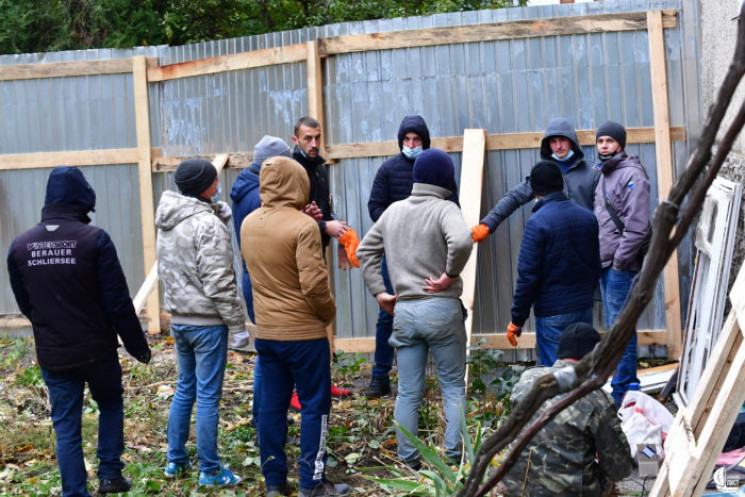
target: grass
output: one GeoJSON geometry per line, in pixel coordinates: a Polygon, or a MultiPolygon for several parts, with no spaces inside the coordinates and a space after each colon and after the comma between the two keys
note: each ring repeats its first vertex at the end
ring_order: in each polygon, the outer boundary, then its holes
{"type": "MultiPolygon", "coordinates": [[[[168,337],[149,337],[155,354],[150,365],[139,364],[124,353],[120,353],[125,387],[125,475],[133,480],[132,496],[157,495],[185,496],[202,495],[229,496],[263,496],[264,486],[254,428],[250,426],[254,355],[229,352],[220,415],[219,445],[222,458],[244,481],[234,489],[211,490],[198,485],[198,473],[195,469],[183,479],[167,480],[162,472],[166,459],[166,428],[169,408],[177,376],[173,343],[168,337]]],[[[0,496],[61,496],[61,486],[54,451],[54,434],[49,417],[48,396],[33,353],[33,341],[29,338],[1,338],[0,343],[0,427],[0,496]]],[[[393,419],[394,399],[368,399],[356,395],[350,398],[334,400],[330,419],[328,479],[349,483],[355,493],[373,497],[390,494],[365,477],[417,479],[405,472],[391,471],[397,463],[393,419]]],[[[418,437],[434,447],[442,441],[443,426],[439,393],[435,379],[427,382],[418,437]]],[[[361,354],[338,354],[333,369],[333,383],[360,391],[366,384],[371,364],[361,354]]],[[[94,493],[97,487],[96,468],[97,407],[86,393],[83,419],[84,453],[89,474],[89,491],[94,493]]],[[[469,399],[469,422],[477,421],[486,426],[499,421],[505,412],[499,399],[487,399],[488,388],[479,388],[469,399]]],[[[288,452],[291,483],[297,486],[297,461],[300,414],[291,413],[294,422],[289,428],[288,452]]],[[[474,359],[484,371],[498,366],[495,356],[476,352],[474,359]]],[[[193,434],[188,445],[193,464],[196,458],[193,434]]],[[[492,379],[487,385],[491,388],[500,381],[492,379]]]]}

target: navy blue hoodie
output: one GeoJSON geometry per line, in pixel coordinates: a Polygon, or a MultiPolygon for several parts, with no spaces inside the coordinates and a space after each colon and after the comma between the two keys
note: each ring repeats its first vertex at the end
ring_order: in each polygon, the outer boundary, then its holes
{"type": "Polygon", "coordinates": [[[7,260],[11,286],[20,309],[31,320],[39,364],[47,370],[65,370],[106,359],[116,354],[118,333],[129,352],[139,360],[149,360],[150,351],[132,302],[123,272],[114,246],[108,234],[104,230],[89,225],[88,213],[95,207],[96,194],[77,167],[57,167],[50,173],[41,222],[15,239],[11,244],[7,260]]]}
{"type": "MultiPolygon", "coordinates": [[[[247,168],[241,171],[235,181],[231,190],[230,196],[233,201],[233,216],[239,248],[241,243],[241,226],[246,216],[261,206],[260,192],[259,188],[260,184],[260,165],[254,163],[247,168]]],[[[242,270],[242,288],[244,299],[246,303],[248,315],[251,322],[255,323],[255,317],[253,305],[253,297],[252,284],[243,258],[241,258],[242,270]]]]}
{"type": "MultiPolygon", "coordinates": [[[[413,183],[413,167],[415,160],[407,158],[402,152],[387,160],[380,166],[373,183],[368,204],[368,210],[371,218],[375,223],[385,210],[394,202],[408,198],[411,194],[413,183]]],[[[429,149],[431,142],[429,130],[423,118],[417,115],[403,117],[397,136],[399,149],[403,149],[403,139],[407,133],[414,132],[422,138],[422,146],[424,150],[429,149]]],[[[448,199],[458,204],[457,190],[448,199]]]]}

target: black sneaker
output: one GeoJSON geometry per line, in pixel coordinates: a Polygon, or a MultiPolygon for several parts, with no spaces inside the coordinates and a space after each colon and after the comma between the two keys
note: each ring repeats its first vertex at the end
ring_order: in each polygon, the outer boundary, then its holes
{"type": "Polygon", "coordinates": [[[313,489],[305,489],[301,488],[299,492],[299,497],[312,497],[335,496],[348,495],[352,488],[348,485],[343,483],[335,484],[329,481],[325,481],[313,489]]]}
{"type": "Polygon", "coordinates": [[[379,398],[391,395],[391,391],[390,380],[387,376],[383,377],[373,377],[370,382],[369,386],[363,393],[366,397],[375,398],[379,398]]]}
{"type": "Polygon", "coordinates": [[[99,493],[102,494],[121,493],[128,492],[132,486],[131,480],[121,476],[114,478],[105,478],[99,480],[99,493]]]}
{"type": "Polygon", "coordinates": [[[293,490],[291,486],[286,482],[281,485],[267,485],[266,490],[265,497],[272,497],[287,496],[291,495],[293,490]]]}

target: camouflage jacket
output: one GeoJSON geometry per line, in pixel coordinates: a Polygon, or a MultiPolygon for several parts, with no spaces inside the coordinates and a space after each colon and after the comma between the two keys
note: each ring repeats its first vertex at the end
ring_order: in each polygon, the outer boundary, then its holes
{"type": "MultiPolygon", "coordinates": [[[[593,497],[607,494],[611,481],[619,481],[629,475],[632,469],[632,461],[627,440],[621,428],[612,399],[603,390],[595,390],[577,401],[560,413],[536,435],[504,478],[503,484],[507,489],[506,496],[593,497]]],[[[526,370],[512,393],[513,404],[517,404],[526,396],[535,380],[562,367],[571,366],[569,362],[559,360],[551,367],[537,367],[526,370]]],[[[561,396],[548,401],[533,418],[534,422],[543,410],[561,396]]]]}
{"type": "Polygon", "coordinates": [[[233,252],[229,228],[217,217],[211,204],[167,190],[162,196],[156,213],[158,269],[158,274],[164,290],[163,306],[172,316],[171,323],[201,326],[227,325],[232,332],[245,330],[246,315],[243,301],[239,293],[233,263],[233,252]]]}

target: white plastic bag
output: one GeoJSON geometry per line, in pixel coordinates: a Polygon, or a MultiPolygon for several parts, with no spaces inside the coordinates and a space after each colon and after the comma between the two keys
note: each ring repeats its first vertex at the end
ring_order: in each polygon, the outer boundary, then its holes
{"type": "Polygon", "coordinates": [[[638,390],[629,390],[625,396],[618,414],[621,420],[621,426],[628,440],[632,457],[636,457],[637,451],[637,444],[655,445],[659,454],[663,456],[663,442],[673,423],[674,417],[663,405],[648,395],[638,390]]]}

